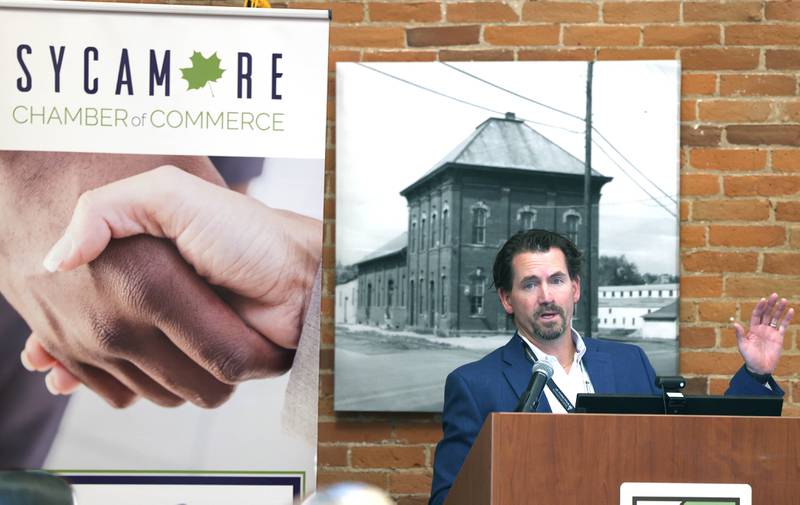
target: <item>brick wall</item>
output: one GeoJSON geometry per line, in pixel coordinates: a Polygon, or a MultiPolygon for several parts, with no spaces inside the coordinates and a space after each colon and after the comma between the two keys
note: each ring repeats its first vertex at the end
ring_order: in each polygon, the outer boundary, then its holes
{"type": "MultiPolygon", "coordinates": [[[[401,505],[423,504],[427,502],[435,444],[441,434],[439,415],[336,415],[333,411],[334,204],[335,192],[334,66],[336,61],[383,61],[680,59],[683,66],[681,116],[681,373],[689,378],[691,392],[721,394],[731,374],[741,363],[729,317],[745,320],[759,297],[772,290],[800,302],[800,106],[797,75],[800,68],[800,2],[702,1],[695,2],[541,1],[502,2],[362,1],[277,3],[291,8],[327,8],[332,9],[328,154],[326,170],[324,282],[319,440],[319,485],[342,480],[363,480],[388,490],[401,505]]],[[[800,416],[800,356],[797,323],[787,333],[784,355],[776,375],[787,394],[783,414],[800,416]]],[[[186,2],[203,4],[240,5],[239,0],[186,2]]]]}
{"type": "MultiPolygon", "coordinates": [[[[352,2],[288,3],[289,7],[315,6],[332,9],[331,48],[331,79],[336,61],[527,60],[682,59],[681,150],[681,373],[689,378],[692,393],[722,394],[732,373],[741,363],[729,317],[745,320],[758,298],[773,289],[799,303],[800,299],[800,108],[797,73],[800,68],[800,2],[555,2],[539,1],[483,2],[352,2]]],[[[441,433],[439,415],[337,415],[332,411],[333,357],[334,177],[334,91],[332,83],[326,200],[327,208],[325,255],[326,276],[321,381],[319,449],[319,484],[345,479],[366,481],[387,489],[401,505],[426,503],[435,444],[441,433]]],[[[784,414],[800,415],[800,357],[797,325],[790,327],[777,377],[788,396],[784,414]]]]}

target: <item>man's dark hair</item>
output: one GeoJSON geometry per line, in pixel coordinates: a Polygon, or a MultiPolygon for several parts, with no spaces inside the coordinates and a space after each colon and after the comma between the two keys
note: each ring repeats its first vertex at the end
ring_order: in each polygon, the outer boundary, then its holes
{"type": "Polygon", "coordinates": [[[513,279],[512,262],[514,257],[518,254],[524,252],[546,252],[555,247],[561,250],[565,257],[569,277],[574,281],[580,274],[583,261],[583,256],[574,243],[567,238],[557,233],[542,229],[531,229],[526,231],[520,231],[507,240],[496,256],[493,268],[493,279],[495,287],[506,292],[511,292],[513,279]]]}

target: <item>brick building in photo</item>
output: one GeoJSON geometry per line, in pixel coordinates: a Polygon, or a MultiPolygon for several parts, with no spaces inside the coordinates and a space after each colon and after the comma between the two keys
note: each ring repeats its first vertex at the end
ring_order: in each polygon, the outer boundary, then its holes
{"type": "MultiPolygon", "coordinates": [[[[510,113],[503,118],[491,117],[478,126],[475,131],[421,177],[400,192],[408,202],[408,230],[359,262],[357,323],[435,333],[444,336],[512,332],[513,326],[494,293],[491,270],[495,255],[505,240],[519,230],[534,228],[552,229],[569,237],[581,248],[584,239],[583,192],[584,163],[550,141],[510,113]]],[[[596,301],[598,221],[597,207],[602,186],[612,179],[593,171],[591,184],[592,218],[592,295],[596,301]]],[[[585,322],[578,317],[573,321],[577,330],[585,331],[585,322]]],[[[584,284],[581,304],[586,303],[588,293],[584,284]]]]}

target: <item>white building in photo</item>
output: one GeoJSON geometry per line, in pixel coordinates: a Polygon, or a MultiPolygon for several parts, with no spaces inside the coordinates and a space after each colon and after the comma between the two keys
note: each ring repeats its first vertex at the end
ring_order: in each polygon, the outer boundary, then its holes
{"type": "Polygon", "coordinates": [[[356,324],[356,319],[358,284],[357,277],[349,282],[337,285],[335,289],[336,302],[335,307],[335,324],[356,324]]]}
{"type": "Polygon", "coordinates": [[[656,311],[642,316],[645,322],[642,331],[642,337],[646,339],[675,339],[678,331],[678,301],[676,300],[656,311]]]}
{"type": "MultiPolygon", "coordinates": [[[[675,307],[672,311],[674,315],[672,330],[670,336],[662,336],[669,332],[659,330],[648,331],[655,338],[678,338],[674,323],[677,319],[677,302],[679,295],[677,283],[661,284],[630,285],[618,286],[602,286],[598,288],[598,326],[601,331],[629,331],[629,336],[648,338],[644,331],[648,315],[655,313],[674,303],[675,307]]],[[[668,317],[667,312],[662,312],[662,317],[668,317]]],[[[663,319],[657,321],[664,323],[663,319]]],[[[651,323],[656,323],[654,318],[651,323]]]]}

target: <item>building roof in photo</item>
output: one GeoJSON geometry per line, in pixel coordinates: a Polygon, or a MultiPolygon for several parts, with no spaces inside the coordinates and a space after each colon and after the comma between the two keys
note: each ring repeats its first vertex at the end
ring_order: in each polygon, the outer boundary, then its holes
{"type": "Polygon", "coordinates": [[[641,316],[646,321],[674,321],[678,319],[678,301],[676,300],[671,303],[654,312],[641,316]]]}
{"type": "Polygon", "coordinates": [[[617,308],[621,309],[626,308],[659,309],[676,299],[675,298],[661,297],[650,297],[602,298],[602,297],[598,299],[598,307],[603,308],[617,308]]]}
{"type": "Polygon", "coordinates": [[[362,259],[355,264],[360,264],[377,259],[396,254],[403,251],[407,247],[408,239],[408,232],[407,230],[374,251],[368,254],[362,259]]]}
{"type": "MultiPolygon", "coordinates": [[[[516,117],[513,113],[506,113],[505,118],[491,117],[483,122],[464,140],[420,178],[400,193],[403,194],[410,189],[450,165],[462,165],[524,170],[546,173],[582,176],[585,171],[584,163],[516,117]]],[[[596,177],[605,177],[593,168],[592,175],[596,177]]]]}

